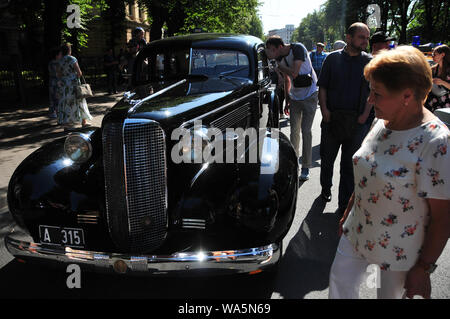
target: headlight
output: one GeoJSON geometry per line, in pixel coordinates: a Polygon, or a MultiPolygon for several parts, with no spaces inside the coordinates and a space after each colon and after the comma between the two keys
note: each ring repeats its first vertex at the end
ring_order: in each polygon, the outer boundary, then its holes
{"type": "Polygon", "coordinates": [[[64,148],[66,155],[73,161],[77,163],[83,163],[87,161],[92,155],[92,147],[90,139],[87,135],[79,133],[72,133],[67,137],[65,141],[64,148]]]}
{"type": "Polygon", "coordinates": [[[208,129],[203,126],[199,127],[195,127],[190,130],[190,139],[183,139],[182,147],[180,152],[182,156],[188,156],[191,162],[196,163],[204,163],[203,154],[204,150],[211,148],[210,139],[208,135],[208,129]]]}

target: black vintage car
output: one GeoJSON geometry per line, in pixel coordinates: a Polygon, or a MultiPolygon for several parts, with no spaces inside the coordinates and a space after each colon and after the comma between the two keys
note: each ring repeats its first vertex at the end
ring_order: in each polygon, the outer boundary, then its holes
{"type": "Polygon", "coordinates": [[[155,275],[221,273],[254,273],[275,268],[281,257],[281,245],[295,215],[298,183],[298,160],[290,141],[278,129],[278,102],[270,83],[268,64],[262,40],[251,36],[218,34],[197,34],[154,41],[138,53],[134,66],[133,87],[104,117],[101,128],[85,128],[41,147],[24,160],[12,175],[8,190],[8,205],[17,225],[6,238],[7,250],[18,259],[59,265],[76,264],[94,271],[101,271],[155,275]]]}

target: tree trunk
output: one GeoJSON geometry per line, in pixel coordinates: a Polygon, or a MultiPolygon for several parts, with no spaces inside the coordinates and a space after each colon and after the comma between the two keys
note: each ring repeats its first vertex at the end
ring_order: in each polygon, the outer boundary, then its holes
{"type": "Polygon", "coordinates": [[[434,25],[433,8],[433,4],[434,0],[424,0],[425,12],[425,37],[427,41],[431,41],[433,37],[434,25]]]}
{"type": "Polygon", "coordinates": [[[448,40],[448,34],[450,27],[450,21],[449,17],[450,11],[450,5],[449,1],[445,1],[444,4],[444,8],[443,12],[444,20],[442,26],[441,35],[441,39],[439,40],[445,41],[443,40],[448,40]]]}
{"type": "Polygon", "coordinates": [[[399,44],[406,44],[407,40],[407,32],[408,18],[407,13],[410,2],[409,0],[397,0],[398,5],[400,13],[400,30],[399,44]]]}
{"type": "Polygon", "coordinates": [[[381,24],[380,28],[385,31],[387,30],[388,21],[390,6],[390,2],[388,1],[381,1],[378,3],[380,7],[381,23],[381,24]]]}
{"type": "Polygon", "coordinates": [[[63,27],[62,17],[67,7],[68,1],[66,0],[45,0],[44,15],[44,51],[45,57],[42,68],[44,71],[44,80],[45,86],[47,89],[48,81],[48,71],[47,64],[51,58],[49,53],[51,50],[53,48],[61,46],[61,35],[63,27]]]}
{"type": "Polygon", "coordinates": [[[162,38],[162,28],[167,18],[167,15],[166,10],[159,5],[158,6],[154,5],[152,5],[150,9],[150,13],[152,17],[152,22],[150,30],[150,41],[158,40],[162,38]]]}
{"type": "Polygon", "coordinates": [[[115,54],[115,48],[123,39],[117,34],[118,30],[122,30],[124,25],[125,17],[125,8],[124,1],[120,0],[112,0],[108,2],[109,6],[107,10],[104,15],[105,19],[109,22],[109,26],[110,32],[109,36],[106,40],[107,47],[113,49],[113,54],[115,54]]]}

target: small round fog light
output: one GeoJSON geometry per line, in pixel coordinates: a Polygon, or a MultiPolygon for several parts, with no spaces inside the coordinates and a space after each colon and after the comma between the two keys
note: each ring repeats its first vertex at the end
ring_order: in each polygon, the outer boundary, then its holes
{"type": "Polygon", "coordinates": [[[73,161],[77,163],[82,163],[87,161],[92,155],[92,147],[90,139],[87,135],[79,133],[72,133],[67,137],[65,141],[64,148],[66,155],[73,161]]]}
{"type": "Polygon", "coordinates": [[[127,272],[127,268],[128,268],[126,263],[122,260],[118,260],[114,263],[113,267],[116,272],[121,274],[125,274],[127,272]]]}

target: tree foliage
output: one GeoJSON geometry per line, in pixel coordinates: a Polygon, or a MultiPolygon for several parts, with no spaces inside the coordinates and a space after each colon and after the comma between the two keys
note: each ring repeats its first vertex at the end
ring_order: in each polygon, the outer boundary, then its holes
{"type": "Polygon", "coordinates": [[[292,40],[296,42],[302,42],[306,46],[308,50],[312,49],[315,43],[325,41],[325,30],[324,26],[323,21],[324,12],[319,12],[315,11],[311,14],[308,14],[302,21],[299,26],[293,33],[292,40]]]}
{"type": "Polygon", "coordinates": [[[377,28],[385,31],[396,38],[400,44],[411,43],[413,35],[420,35],[422,39],[422,43],[427,42],[449,42],[450,16],[450,1],[434,0],[396,0],[392,1],[384,0],[328,0],[321,6],[320,11],[307,15],[300,23],[293,35],[293,41],[301,41],[310,49],[310,44],[322,40],[331,43],[339,39],[345,39],[345,33],[348,27],[353,23],[358,21],[366,22],[369,14],[367,8],[369,4],[377,4],[380,8],[380,24],[377,28]],[[320,29],[323,33],[323,38],[320,31],[320,29]]]}
{"type": "Polygon", "coordinates": [[[151,40],[155,40],[160,39],[162,35],[161,28],[165,27],[169,36],[189,33],[198,28],[211,32],[244,33],[262,37],[262,24],[256,13],[257,8],[259,4],[257,0],[170,0],[166,1],[154,0],[140,0],[140,3],[146,6],[151,17],[152,21],[150,36],[151,40]]]}

